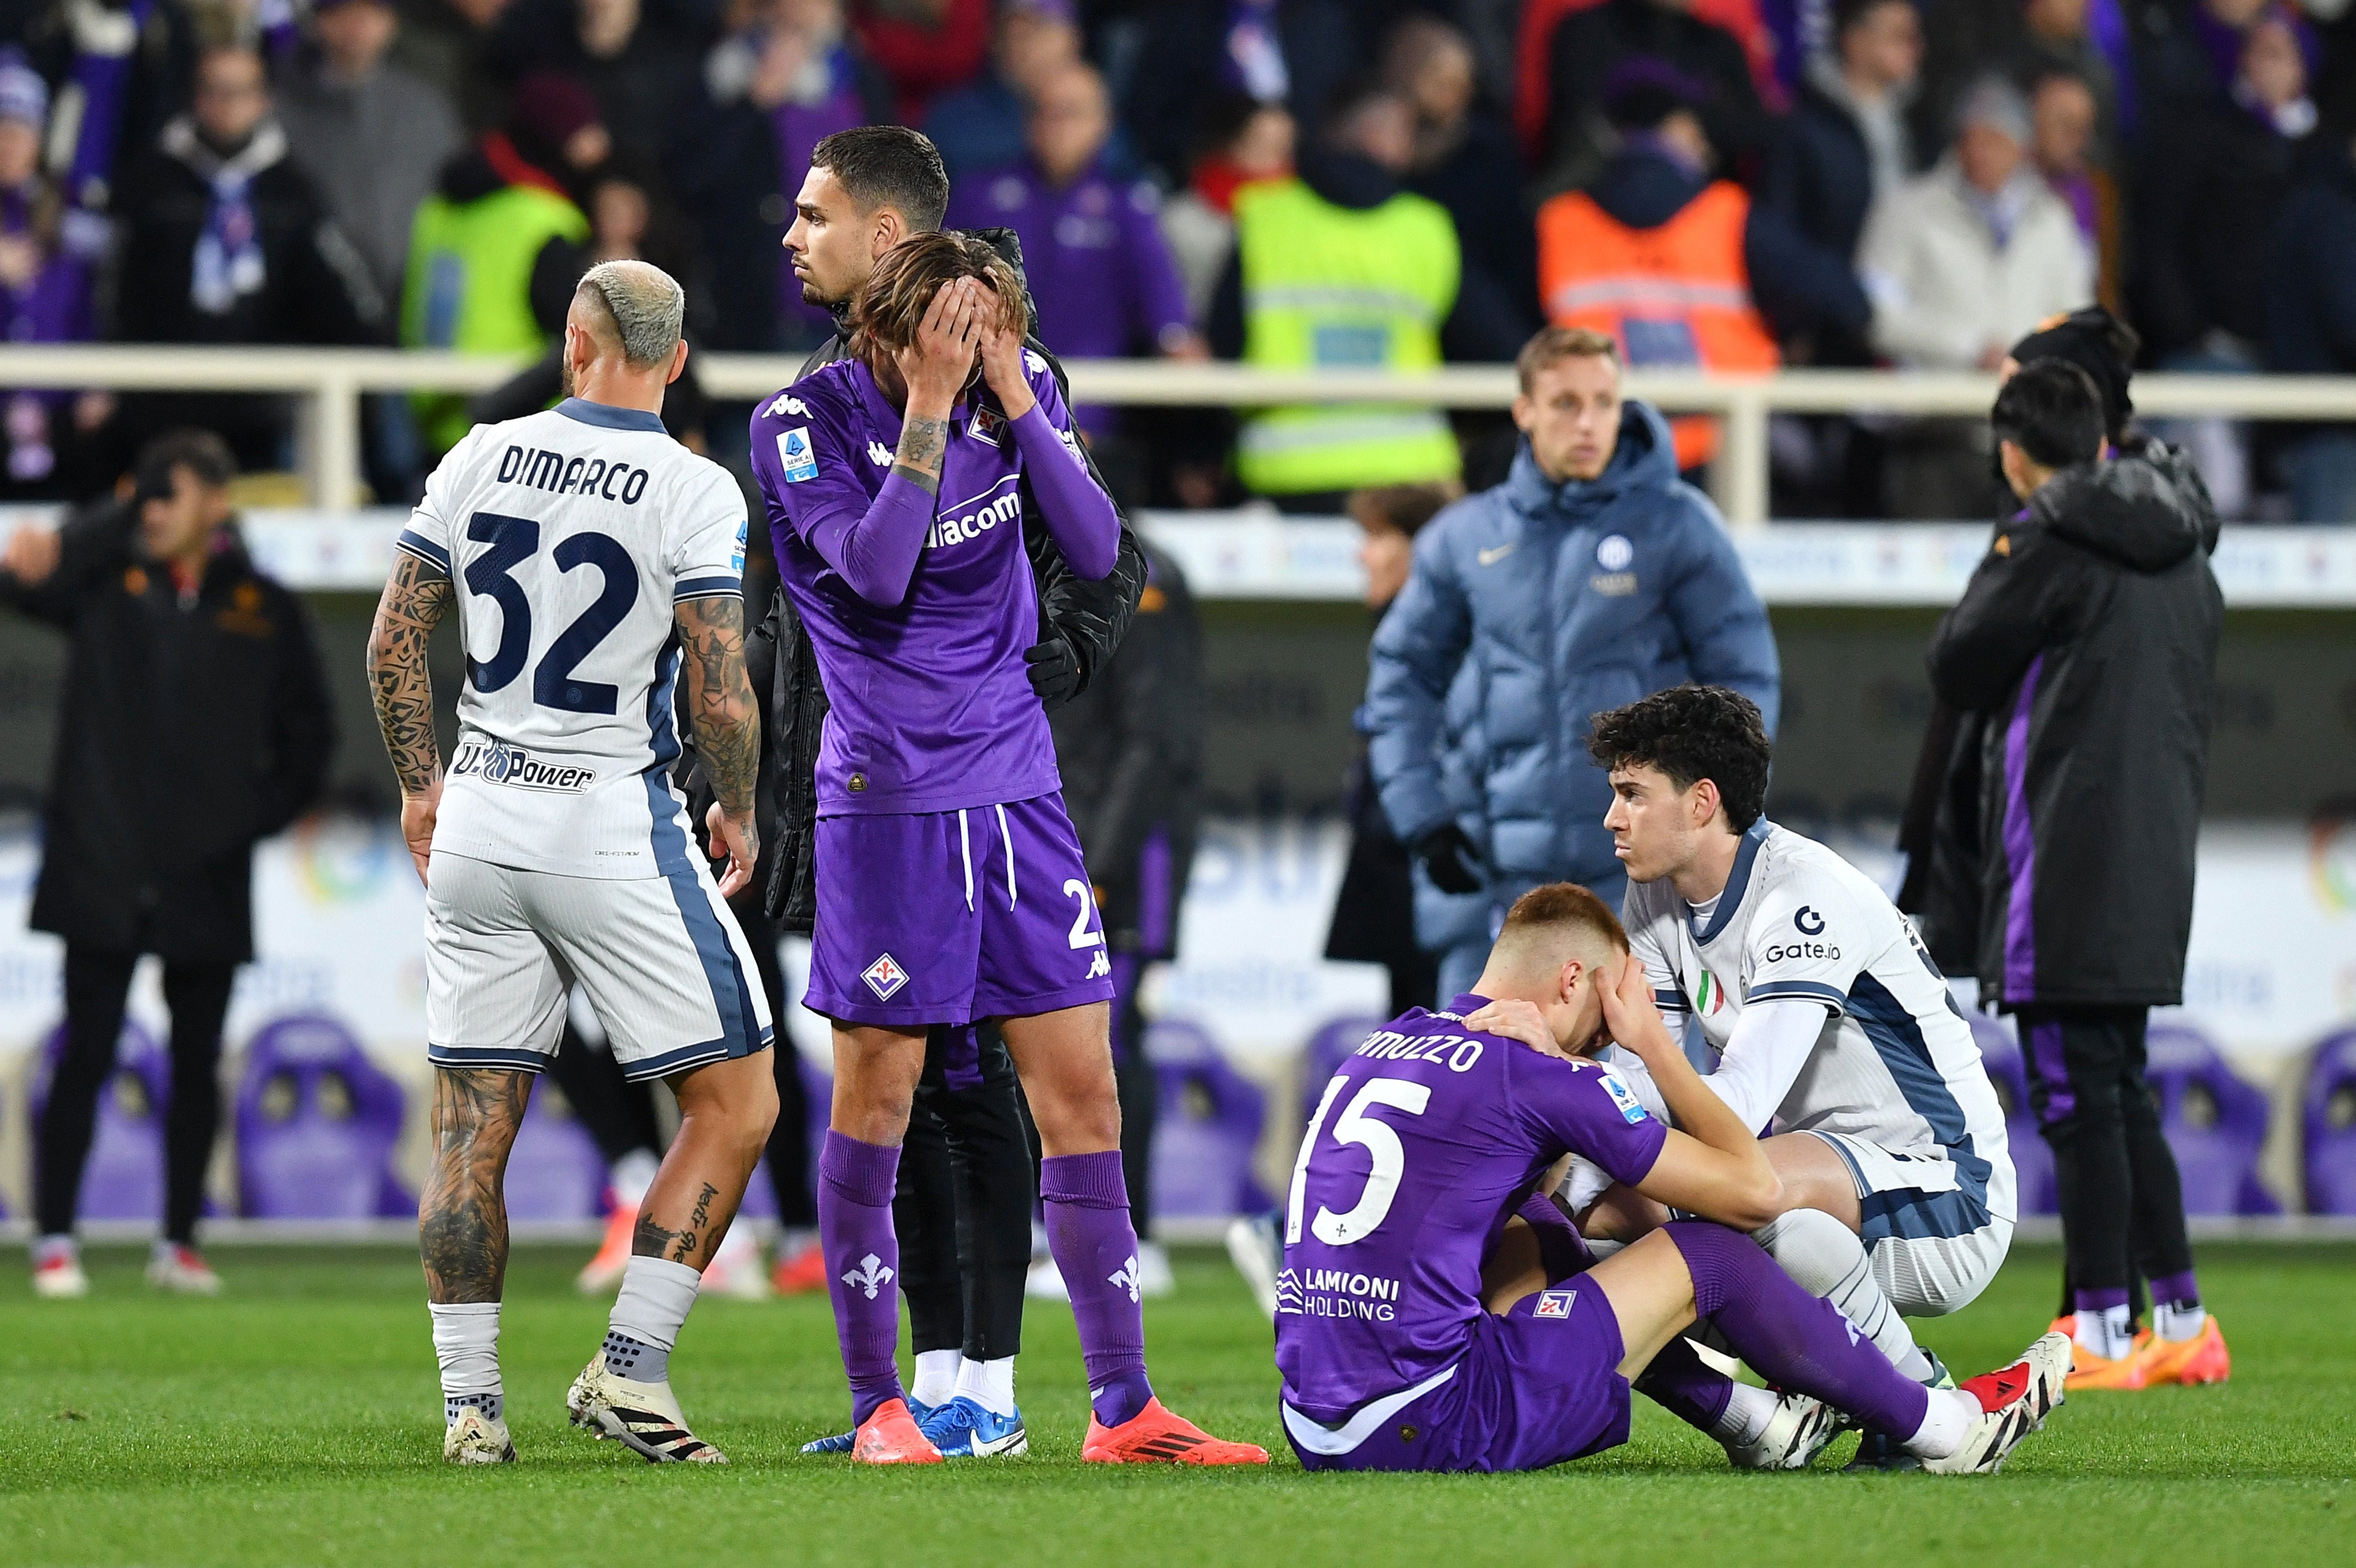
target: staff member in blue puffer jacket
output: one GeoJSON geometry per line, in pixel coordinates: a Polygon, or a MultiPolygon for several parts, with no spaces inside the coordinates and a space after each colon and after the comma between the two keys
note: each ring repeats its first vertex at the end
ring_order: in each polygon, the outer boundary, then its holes
{"type": "Polygon", "coordinates": [[[1610,786],[1585,750],[1591,714],[1687,682],[1730,686],[1757,703],[1772,732],[1779,710],[1780,668],[1769,620],[1708,499],[1678,478],[1669,426],[1654,407],[1621,397],[1622,354],[1613,338],[1590,330],[1549,327],[1532,338],[1517,359],[1520,392],[1512,413],[1525,437],[1505,482],[1442,511],[1419,535],[1410,580],[1376,632],[1363,725],[1384,811],[1416,857],[1418,940],[1440,958],[1440,997],[1460,994],[1480,972],[1504,912],[1527,888],[1560,879],[1583,883],[1617,909],[1625,881],[1603,822],[1610,786]]]}

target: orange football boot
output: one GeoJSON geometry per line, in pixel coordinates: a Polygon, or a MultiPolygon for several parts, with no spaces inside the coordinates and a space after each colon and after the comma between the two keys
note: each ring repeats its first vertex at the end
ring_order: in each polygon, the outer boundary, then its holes
{"type": "Polygon", "coordinates": [[[943,1455],[918,1427],[905,1401],[894,1398],[875,1409],[855,1432],[851,1458],[857,1463],[884,1465],[944,1463],[943,1455]]]}
{"type": "Polygon", "coordinates": [[[1203,1466],[1266,1465],[1270,1457],[1266,1450],[1255,1444],[1217,1440],[1166,1409],[1155,1397],[1136,1416],[1116,1427],[1106,1428],[1092,1414],[1081,1455],[1086,1463],[1165,1463],[1203,1466]]]}
{"type": "Polygon", "coordinates": [[[828,1272],[822,1247],[813,1242],[799,1251],[777,1260],[771,1273],[771,1287],[776,1294],[787,1295],[821,1292],[827,1288],[828,1272]]]}
{"type": "Polygon", "coordinates": [[[2066,1315],[2056,1319],[2049,1331],[2072,1336],[2072,1369],[2064,1383],[2066,1392],[2102,1391],[2136,1391],[2149,1387],[2153,1337],[2148,1330],[2137,1336],[2128,1354],[2117,1359],[2103,1358],[2074,1340],[2075,1315],[2066,1315]]]}
{"type": "Polygon", "coordinates": [[[2170,1341],[2153,1338],[2146,1375],[2147,1386],[2207,1384],[2226,1381],[2231,1372],[2231,1356],[2214,1314],[2210,1313],[2201,1332],[2190,1340],[2170,1341]]]}
{"type": "Polygon", "coordinates": [[[614,1201],[598,1251],[575,1279],[576,1288],[584,1294],[608,1294],[617,1290],[632,1252],[638,1206],[614,1201]]]}

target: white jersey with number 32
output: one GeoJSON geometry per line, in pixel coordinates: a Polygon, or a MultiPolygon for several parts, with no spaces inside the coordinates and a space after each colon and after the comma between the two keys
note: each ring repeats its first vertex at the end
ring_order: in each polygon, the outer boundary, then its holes
{"type": "Polygon", "coordinates": [[[680,750],[672,712],[679,660],[674,606],[695,598],[740,595],[747,532],[747,505],[727,471],[676,443],[654,414],[569,398],[556,409],[472,431],[438,466],[397,547],[450,574],[466,660],[458,742],[450,759],[434,848],[530,870],[605,878],[655,877],[676,857],[684,810],[667,772],[680,750]]]}

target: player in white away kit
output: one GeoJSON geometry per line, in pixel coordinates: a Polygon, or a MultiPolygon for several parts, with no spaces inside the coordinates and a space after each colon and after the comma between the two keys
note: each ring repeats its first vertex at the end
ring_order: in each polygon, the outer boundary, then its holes
{"type": "Polygon", "coordinates": [[[744,669],[742,583],[747,509],[734,479],[668,436],[659,417],[665,388],[684,365],[680,285],[644,263],[609,263],[582,279],[564,328],[564,402],[555,410],[471,432],[438,467],[399,544],[369,650],[379,719],[402,789],[402,830],[427,888],[427,1036],[435,1077],[434,1165],[421,1200],[421,1242],[445,1397],[445,1458],[464,1464],[512,1460],[495,1347],[508,1236],[500,1182],[534,1076],[557,1050],[571,983],[584,986],[627,1076],[669,1080],[682,1113],[678,1134],[643,1202],[608,1337],[567,1398],[573,1422],[656,1461],[722,1462],[720,1453],[688,1431],[668,1380],[668,1357],[758,1158],[776,1112],[766,1002],[741,931],[721,900],[751,878],[759,714],[744,669]],[[709,825],[730,862],[720,883],[701,861],[669,769],[680,752],[672,693],[683,670],[698,755],[717,795],[709,825]],[[467,657],[458,740],[444,780],[434,725],[425,644],[435,623],[455,608],[467,657]]]}
{"type": "MultiPolygon", "coordinates": [[[[1591,751],[1611,772],[1615,800],[1605,819],[1632,880],[1622,914],[1632,950],[1653,977],[1656,1004],[1674,1026],[1696,1018],[1717,1062],[1705,1082],[1763,1138],[1785,1189],[1787,1212],[1754,1235],[1802,1285],[1833,1302],[1906,1373],[1926,1382],[1945,1382],[1944,1369],[1915,1343],[1902,1317],[1950,1314],[1976,1299],[2003,1263],[2018,1214],[2003,1113],[1966,1022],[1911,925],[1877,886],[1831,851],[1762,817],[1771,752],[1757,707],[1727,688],[1681,686],[1594,717],[1591,751]]],[[[1616,1199],[1603,1207],[1623,1231],[1657,1219],[1616,1199]]],[[[1604,1184],[1586,1173],[1569,1200],[1580,1209],[1604,1184]]]]}

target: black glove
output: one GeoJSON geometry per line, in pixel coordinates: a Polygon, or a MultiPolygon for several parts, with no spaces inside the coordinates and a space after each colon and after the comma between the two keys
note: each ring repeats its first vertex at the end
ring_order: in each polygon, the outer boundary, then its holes
{"type": "Polygon", "coordinates": [[[1462,895],[1477,892],[1484,886],[1478,850],[1467,834],[1457,825],[1451,822],[1430,831],[1414,842],[1412,852],[1424,866],[1434,886],[1444,893],[1462,895]]]}
{"type": "Polygon", "coordinates": [[[1046,709],[1052,711],[1076,694],[1081,682],[1077,657],[1070,642],[1061,635],[1051,633],[1045,639],[1026,650],[1023,656],[1031,683],[1046,709]]]}

